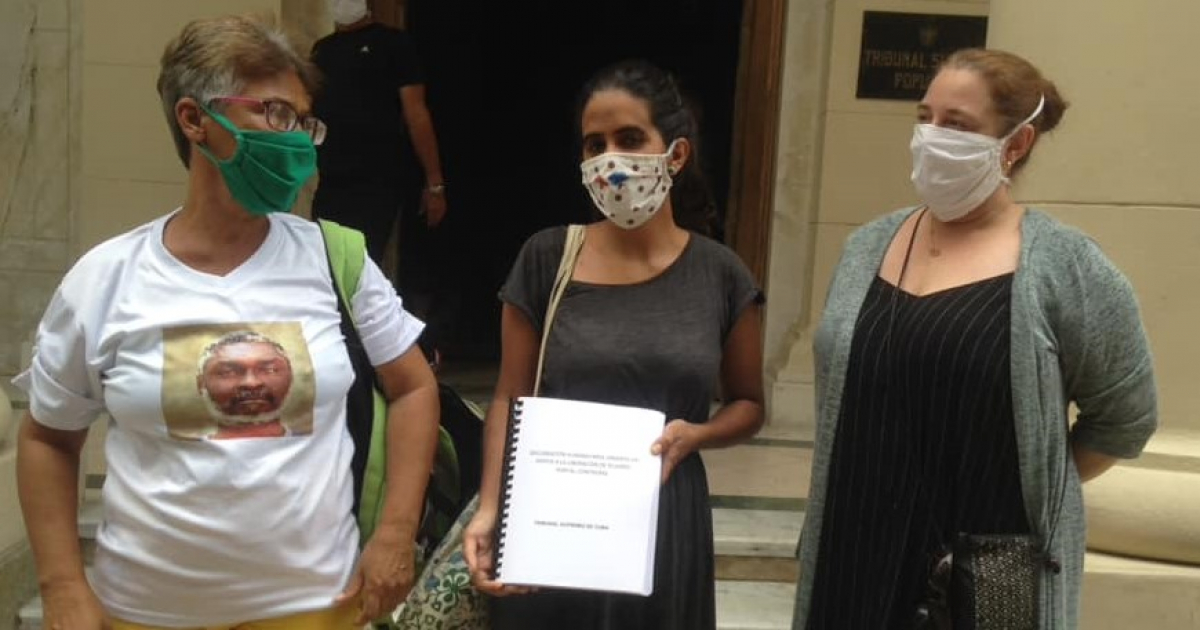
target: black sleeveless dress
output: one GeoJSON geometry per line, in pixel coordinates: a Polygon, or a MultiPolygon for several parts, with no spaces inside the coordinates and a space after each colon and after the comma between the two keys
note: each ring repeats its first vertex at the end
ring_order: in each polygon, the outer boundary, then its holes
{"type": "Polygon", "coordinates": [[[856,325],[832,459],[808,626],[809,630],[912,629],[916,608],[926,591],[933,554],[956,533],[1029,533],[1019,476],[1010,373],[1010,310],[1012,273],[924,296],[912,296],[877,277],[870,288],[856,325]]]}

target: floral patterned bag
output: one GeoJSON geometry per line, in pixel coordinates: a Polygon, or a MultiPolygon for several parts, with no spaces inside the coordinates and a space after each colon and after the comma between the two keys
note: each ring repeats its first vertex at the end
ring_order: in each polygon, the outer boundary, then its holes
{"type": "Polygon", "coordinates": [[[392,627],[398,630],[488,630],[487,597],[471,587],[469,570],[463,552],[463,531],[477,512],[479,499],[476,494],[464,509],[444,538],[429,558],[410,593],[394,614],[392,627]]]}

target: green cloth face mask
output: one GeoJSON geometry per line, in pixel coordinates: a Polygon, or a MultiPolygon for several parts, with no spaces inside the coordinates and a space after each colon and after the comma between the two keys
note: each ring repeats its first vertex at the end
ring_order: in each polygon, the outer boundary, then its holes
{"type": "Polygon", "coordinates": [[[202,107],[205,112],[234,136],[238,148],[228,160],[220,160],[201,144],[196,146],[219,170],[233,198],[251,214],[261,216],[276,212],[285,212],[291,209],[303,185],[316,171],[316,149],[309,134],[299,130],[286,132],[239,129],[223,115],[202,107]]]}

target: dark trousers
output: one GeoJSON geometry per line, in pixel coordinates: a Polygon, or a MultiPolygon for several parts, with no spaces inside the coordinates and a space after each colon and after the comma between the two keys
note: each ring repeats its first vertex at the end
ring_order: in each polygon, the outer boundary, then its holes
{"type": "Polygon", "coordinates": [[[369,257],[381,266],[386,246],[401,210],[404,195],[400,186],[394,185],[367,183],[339,184],[322,182],[315,193],[312,206],[314,218],[330,220],[361,231],[365,235],[369,257]]]}
{"type": "Polygon", "coordinates": [[[440,311],[452,310],[454,290],[452,279],[443,272],[446,268],[443,228],[430,229],[425,222],[425,216],[419,212],[420,189],[398,177],[398,182],[360,182],[322,181],[314,196],[312,207],[314,218],[331,220],[360,231],[365,235],[369,257],[382,267],[387,244],[399,218],[401,224],[398,248],[398,268],[395,275],[397,288],[407,310],[426,322],[428,326],[422,338],[422,346],[427,352],[435,346],[445,318],[440,311]]]}

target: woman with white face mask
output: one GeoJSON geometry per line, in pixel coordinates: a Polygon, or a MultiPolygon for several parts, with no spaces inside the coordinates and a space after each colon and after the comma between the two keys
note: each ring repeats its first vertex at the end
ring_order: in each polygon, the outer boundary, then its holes
{"type": "Polygon", "coordinates": [[[492,596],[492,629],[661,630],[703,630],[715,628],[714,567],[711,510],[700,449],[731,445],[751,437],[763,422],[760,332],[761,293],[750,273],[734,253],[717,242],[680,226],[689,178],[700,176],[696,156],[696,125],[672,79],[661,70],[642,62],[625,62],[601,72],[584,88],[579,117],[582,142],[581,179],[603,219],[586,227],[582,250],[549,330],[539,395],[657,409],[668,419],[660,439],[644,448],[661,456],[663,484],[660,496],[654,589],[649,597],[543,589],[533,594],[494,581],[494,537],[509,400],[534,391],[540,341],[556,270],[563,252],[566,229],[558,226],[533,235],[525,244],[500,294],[503,303],[501,373],[487,417],[485,456],[479,510],[465,534],[465,553],[476,588],[492,596]],[[718,382],[725,402],[714,414],[709,412],[718,382]]]}
{"type": "Polygon", "coordinates": [[[802,630],[877,628],[1075,628],[1084,548],[1084,518],[1080,484],[1103,473],[1119,459],[1137,457],[1156,426],[1156,394],[1151,360],[1136,301],[1127,281],[1088,237],[1012,200],[1009,180],[1025,166],[1039,138],[1058,124],[1067,106],[1054,85],[1024,59],[1002,51],[962,50],[945,60],[921,101],[912,140],[912,181],[923,205],[890,214],[859,229],[847,241],[815,339],[818,423],[810,496],[801,548],[801,574],[793,629],[802,630]],[[997,584],[965,563],[970,545],[995,536],[997,553],[1019,561],[1000,574],[1014,591],[991,601],[981,594],[997,584]],[[1067,407],[1072,401],[1080,409],[1077,424],[1067,430],[1067,407]],[[955,581],[971,574],[977,582],[955,581]]]}

